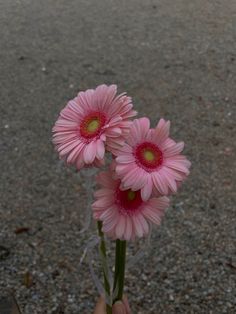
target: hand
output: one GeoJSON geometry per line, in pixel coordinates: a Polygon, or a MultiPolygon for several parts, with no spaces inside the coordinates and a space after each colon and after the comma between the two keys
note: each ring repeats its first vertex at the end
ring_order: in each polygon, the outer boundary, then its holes
{"type": "MultiPolygon", "coordinates": [[[[131,314],[131,312],[128,301],[127,297],[124,296],[122,300],[123,301],[117,301],[112,307],[112,314],[131,314]]],[[[105,301],[103,297],[100,297],[96,305],[94,312],[94,314],[106,314],[106,306],[105,301]]]]}

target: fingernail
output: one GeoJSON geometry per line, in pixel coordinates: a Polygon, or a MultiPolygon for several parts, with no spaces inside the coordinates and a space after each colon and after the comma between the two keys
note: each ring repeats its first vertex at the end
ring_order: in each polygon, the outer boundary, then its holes
{"type": "Polygon", "coordinates": [[[113,306],[113,314],[125,314],[125,311],[123,303],[121,301],[117,301],[113,306]]]}

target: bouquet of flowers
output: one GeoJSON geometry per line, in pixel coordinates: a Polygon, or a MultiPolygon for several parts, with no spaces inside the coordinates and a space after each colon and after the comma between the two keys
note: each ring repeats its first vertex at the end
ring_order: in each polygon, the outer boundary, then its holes
{"type": "Polygon", "coordinates": [[[93,217],[97,222],[99,240],[99,250],[104,280],[103,287],[103,293],[105,297],[107,314],[112,313],[112,305],[118,300],[122,300],[123,294],[125,270],[126,242],[149,235],[152,225],[159,225],[166,209],[169,205],[169,195],[176,193],[179,187],[189,174],[190,162],[181,153],[184,147],[184,142],[177,143],[169,137],[170,122],[161,119],[154,128],[151,128],[149,119],[145,117],[132,120],[137,114],[133,107],[131,98],[124,93],[117,95],[117,85],[100,85],[95,90],[91,89],[79,93],[74,99],[69,101],[65,108],[61,112],[53,128],[53,142],[60,157],[68,164],[72,164],[79,170],[85,167],[108,167],[96,175],[96,181],[99,187],[94,194],[95,200],[92,205],[93,217]],[[114,280],[110,280],[106,249],[106,238],[116,241],[114,280]],[[105,153],[112,155],[109,164],[105,165],[105,153]]]}

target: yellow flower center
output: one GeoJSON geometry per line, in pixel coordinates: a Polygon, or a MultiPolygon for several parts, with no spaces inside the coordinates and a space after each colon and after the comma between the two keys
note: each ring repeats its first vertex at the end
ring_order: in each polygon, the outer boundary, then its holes
{"type": "Polygon", "coordinates": [[[129,190],[127,194],[127,198],[129,201],[133,201],[135,199],[136,195],[136,193],[134,191],[130,190],[129,190]]]}
{"type": "Polygon", "coordinates": [[[86,140],[90,140],[98,136],[102,133],[102,129],[106,122],[106,117],[103,113],[99,112],[91,112],[91,113],[86,116],[85,116],[80,125],[80,135],[86,140]]]}
{"type": "Polygon", "coordinates": [[[96,130],[100,127],[100,123],[99,119],[96,118],[88,122],[87,127],[87,131],[90,133],[94,133],[92,132],[98,131],[96,130]]]}
{"type": "Polygon", "coordinates": [[[158,167],[162,165],[163,161],[163,156],[162,152],[156,144],[147,142],[144,142],[139,145],[136,148],[134,152],[134,156],[136,157],[136,163],[142,168],[146,171],[149,172],[155,171],[158,167]]]}
{"type": "Polygon", "coordinates": [[[149,150],[145,150],[144,152],[144,156],[145,160],[151,162],[149,161],[154,161],[155,157],[155,153],[154,155],[153,151],[149,150]]]}

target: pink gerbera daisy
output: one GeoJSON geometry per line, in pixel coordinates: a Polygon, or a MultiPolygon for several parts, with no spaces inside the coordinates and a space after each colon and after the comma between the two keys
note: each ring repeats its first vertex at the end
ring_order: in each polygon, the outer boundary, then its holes
{"type": "Polygon", "coordinates": [[[123,94],[116,96],[117,89],[116,85],[107,86],[102,85],[93,90],[91,89],[84,92],[80,92],[77,97],[69,101],[65,108],[61,111],[60,115],[53,128],[53,142],[61,158],[65,159],[70,164],[75,164],[79,170],[85,165],[89,165],[93,164],[97,165],[103,160],[106,149],[116,155],[118,149],[123,145],[124,139],[128,134],[131,122],[129,119],[137,114],[132,108],[131,98],[123,94]]]}
{"type": "Polygon", "coordinates": [[[115,169],[118,176],[121,180],[124,189],[141,190],[141,196],[143,200],[147,200],[150,196],[152,192],[163,195],[167,195],[171,193],[175,193],[179,184],[184,180],[189,173],[189,168],[191,164],[181,153],[184,147],[184,142],[177,143],[169,138],[169,132],[170,122],[163,119],[160,120],[155,129],[150,129],[150,122],[148,118],[142,118],[134,120],[128,137],[125,144],[120,151],[116,160],[116,165],[115,169]]]}
{"type": "Polygon", "coordinates": [[[129,240],[134,240],[136,236],[138,237],[142,237],[148,234],[150,222],[159,225],[162,217],[164,213],[164,209],[168,207],[169,203],[169,199],[165,196],[156,198],[151,198],[147,201],[143,201],[141,197],[141,190],[134,191],[130,190],[120,190],[120,180],[112,177],[113,172],[110,169],[109,171],[100,173],[97,177],[97,182],[103,187],[96,191],[95,194],[96,201],[92,205],[94,218],[103,222],[102,231],[114,239],[129,240]]]}

